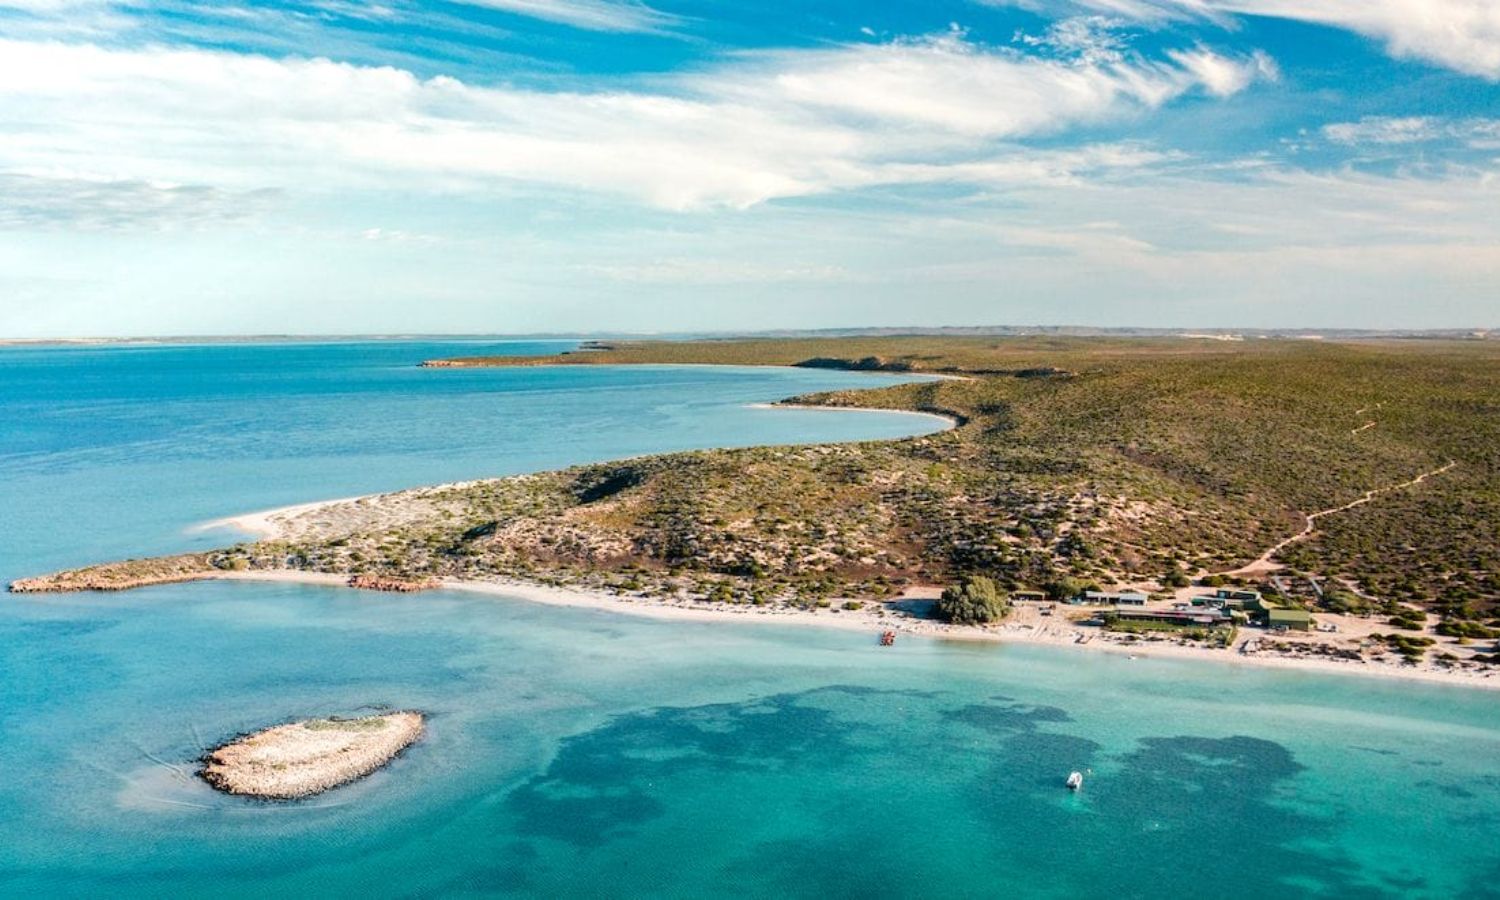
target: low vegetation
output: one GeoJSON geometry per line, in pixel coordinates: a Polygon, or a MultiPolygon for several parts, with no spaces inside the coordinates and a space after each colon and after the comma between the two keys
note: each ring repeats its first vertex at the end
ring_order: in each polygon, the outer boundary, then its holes
{"type": "Polygon", "coordinates": [[[1371,635],[1371,639],[1382,642],[1409,662],[1415,662],[1423,658],[1427,650],[1437,643],[1432,638],[1398,634],[1381,634],[1377,633],[1371,635]]]}
{"type": "Polygon", "coordinates": [[[1238,633],[1237,628],[1231,624],[1213,626],[1146,620],[1124,620],[1114,613],[1106,612],[1099,617],[1105,631],[1134,635],[1157,635],[1176,638],[1185,641],[1207,644],[1216,647],[1230,647],[1238,633]]]}
{"type": "MultiPolygon", "coordinates": [[[[939,412],[960,423],[953,431],[902,441],[681,453],[372,498],[291,526],[287,539],[241,546],[196,559],[200,568],[293,568],[424,581],[436,577],[508,577],[730,603],[818,605],[889,597],[908,584],[993,582],[997,595],[1025,587],[1062,599],[1089,585],[1217,579],[1302,529],[1305,516],[1454,463],[1440,474],[1318,521],[1314,534],[1281,550],[1278,560],[1329,585],[1328,608],[1376,612],[1421,625],[1412,609],[1428,609],[1450,628],[1491,627],[1500,611],[1500,342],[1412,341],[1346,343],[1266,340],[1231,343],[1181,339],[872,337],[843,339],[632,343],[541,359],[466,360],[463,365],[654,363],[779,364],[963,375],[959,378],[797,397],[797,403],[939,412]]],[[[67,582],[84,586],[100,583],[95,570],[67,582]]]]}

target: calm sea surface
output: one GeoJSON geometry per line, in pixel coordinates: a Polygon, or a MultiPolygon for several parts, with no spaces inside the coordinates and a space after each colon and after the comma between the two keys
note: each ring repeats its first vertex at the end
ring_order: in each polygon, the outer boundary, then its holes
{"type": "MultiPolygon", "coordinates": [[[[871,635],[770,625],[669,623],[446,593],[399,597],[290,585],[198,584],[109,596],[7,597],[0,602],[0,896],[615,896],[1500,897],[1500,693],[1053,650],[909,639],[883,650],[871,635]],[[305,803],[263,804],[220,796],[191,778],[192,760],[228,735],[292,717],[357,712],[371,706],[416,707],[430,712],[430,737],[377,776],[305,803]],[[1093,773],[1076,797],[1060,784],[1072,768],[1093,773]]],[[[690,447],[894,437],[933,426],[913,417],[748,408],[753,401],[896,380],[832,372],[678,367],[420,371],[418,359],[462,353],[551,353],[557,345],[390,343],[0,350],[0,580],[106,558],[220,545],[233,536],[193,529],[210,518],[295,502],[690,447]]]]}

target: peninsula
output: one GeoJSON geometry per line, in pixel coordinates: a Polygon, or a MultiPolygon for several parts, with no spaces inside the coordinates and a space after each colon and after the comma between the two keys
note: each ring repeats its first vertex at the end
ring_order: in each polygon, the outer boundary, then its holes
{"type": "Polygon", "coordinates": [[[109,564],[14,583],[12,590],[112,589],[204,577],[313,576],[365,586],[541,585],[647,605],[886,622],[974,635],[1055,631],[1070,643],[1168,643],[1241,658],[1278,657],[1490,678],[1500,651],[1500,343],[1488,340],[1219,341],[1178,338],[876,336],[821,339],[605,343],[553,357],[428,360],[436,379],[447,369],[518,365],[685,364],[785,365],[948,375],[941,380],[788,398],[795,405],[923,411],[951,419],[952,430],[907,440],[678,453],[291,508],[255,517],[261,540],[206,553],[109,564]],[[935,593],[976,576],[992,580],[1012,614],[1007,621],[932,623],[935,593]]]}

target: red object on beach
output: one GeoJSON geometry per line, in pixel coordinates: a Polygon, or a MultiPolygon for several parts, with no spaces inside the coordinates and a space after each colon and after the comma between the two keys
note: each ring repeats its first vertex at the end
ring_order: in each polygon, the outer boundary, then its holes
{"type": "Polygon", "coordinates": [[[894,644],[896,636],[895,632],[891,630],[887,630],[881,634],[880,642],[882,646],[890,646],[894,644]]]}

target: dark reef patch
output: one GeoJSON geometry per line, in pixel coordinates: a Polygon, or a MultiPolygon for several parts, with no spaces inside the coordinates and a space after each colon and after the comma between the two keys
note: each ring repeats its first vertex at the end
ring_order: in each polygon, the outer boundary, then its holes
{"type": "Polygon", "coordinates": [[[796,694],[783,694],[741,702],[691,707],[664,707],[618,717],[600,727],[567,740],[545,772],[524,783],[505,800],[528,833],[564,841],[580,847],[594,846],[665,813],[654,786],[663,780],[705,773],[767,773],[798,767],[813,769],[864,753],[859,739],[868,727],[814,702],[820,697],[837,695],[880,702],[903,694],[834,687],[796,694]]]}

